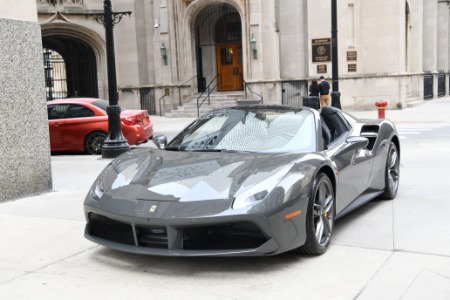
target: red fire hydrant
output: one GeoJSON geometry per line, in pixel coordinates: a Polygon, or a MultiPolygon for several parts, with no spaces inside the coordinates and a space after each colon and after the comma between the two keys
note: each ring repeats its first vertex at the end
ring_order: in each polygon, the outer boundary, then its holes
{"type": "Polygon", "coordinates": [[[378,109],[378,118],[381,119],[385,118],[385,109],[389,102],[382,100],[375,102],[375,105],[378,109]]]}

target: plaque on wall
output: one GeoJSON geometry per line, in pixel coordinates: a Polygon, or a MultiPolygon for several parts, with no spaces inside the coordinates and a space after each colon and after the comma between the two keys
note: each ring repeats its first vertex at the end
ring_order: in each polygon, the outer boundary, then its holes
{"type": "Polygon", "coordinates": [[[357,59],[357,51],[347,51],[347,61],[356,61],[357,59]]]}
{"type": "Polygon", "coordinates": [[[355,64],[348,64],[348,72],[357,72],[357,65],[355,64]]]}
{"type": "Polygon", "coordinates": [[[329,38],[324,38],[322,39],[313,39],[312,42],[312,62],[331,62],[331,39],[329,38]]]}
{"type": "Polygon", "coordinates": [[[317,65],[317,72],[318,74],[322,74],[327,73],[327,65],[325,64],[323,65],[317,65]]]}

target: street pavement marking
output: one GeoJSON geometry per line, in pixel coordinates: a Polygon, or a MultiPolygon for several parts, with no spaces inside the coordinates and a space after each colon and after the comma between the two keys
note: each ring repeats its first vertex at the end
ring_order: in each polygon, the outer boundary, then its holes
{"type": "Polygon", "coordinates": [[[439,129],[450,127],[450,124],[443,124],[438,123],[434,124],[427,124],[425,128],[419,125],[416,125],[412,127],[406,126],[397,126],[397,130],[399,134],[399,138],[402,140],[406,140],[407,136],[418,135],[425,133],[425,134],[434,130],[439,129]]]}

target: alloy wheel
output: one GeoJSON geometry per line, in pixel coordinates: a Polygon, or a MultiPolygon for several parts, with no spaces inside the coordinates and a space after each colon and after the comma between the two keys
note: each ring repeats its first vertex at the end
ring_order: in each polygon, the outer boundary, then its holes
{"type": "Polygon", "coordinates": [[[389,186],[390,191],[394,193],[397,191],[399,183],[399,166],[398,153],[396,147],[391,147],[389,151],[388,161],[387,178],[387,182],[389,186]]]}
{"type": "Polygon", "coordinates": [[[334,201],[333,190],[329,181],[322,180],[320,181],[316,191],[316,195],[313,209],[314,215],[314,220],[315,234],[318,244],[322,247],[326,246],[329,242],[333,228],[334,224],[334,201]]]}
{"type": "Polygon", "coordinates": [[[89,135],[86,142],[86,149],[89,154],[101,154],[102,150],[102,145],[105,139],[106,135],[102,132],[94,132],[89,135]]]}

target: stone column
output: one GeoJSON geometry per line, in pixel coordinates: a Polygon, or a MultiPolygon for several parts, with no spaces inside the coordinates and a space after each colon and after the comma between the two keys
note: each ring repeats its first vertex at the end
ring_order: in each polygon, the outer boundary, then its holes
{"type": "Polygon", "coordinates": [[[308,33],[306,10],[306,3],[302,1],[282,1],[278,4],[280,5],[279,11],[280,45],[280,57],[281,61],[280,74],[281,78],[304,78],[308,77],[309,57],[307,37],[308,33]]]}
{"type": "MultiPolygon", "coordinates": [[[[409,71],[412,73],[422,72],[424,63],[423,62],[423,54],[424,48],[423,48],[425,36],[424,35],[423,16],[424,18],[424,5],[423,1],[414,0],[409,2],[410,12],[410,23],[411,27],[410,30],[409,43],[410,53],[409,61],[410,67],[409,71]]],[[[421,85],[423,89],[423,84],[421,85]]]]}
{"type": "Polygon", "coordinates": [[[437,70],[437,13],[438,9],[437,5],[437,1],[424,1],[423,28],[423,71],[429,71],[436,72],[437,70]]]}
{"type": "Polygon", "coordinates": [[[450,0],[438,0],[437,25],[437,70],[439,71],[444,70],[442,71],[448,72],[449,68],[449,14],[449,6],[450,0]]]}
{"type": "Polygon", "coordinates": [[[277,13],[278,9],[278,0],[273,1],[261,1],[261,41],[258,45],[258,52],[261,53],[261,58],[264,67],[263,74],[264,79],[280,79],[280,52],[279,29],[279,22],[277,13]]]}
{"type": "Polygon", "coordinates": [[[41,30],[37,20],[37,8],[35,0],[24,0],[15,3],[8,8],[0,10],[0,118],[2,122],[0,129],[0,143],[1,147],[0,164],[0,201],[8,200],[42,193],[51,190],[52,186],[49,133],[46,106],[46,99],[41,30]]]}

